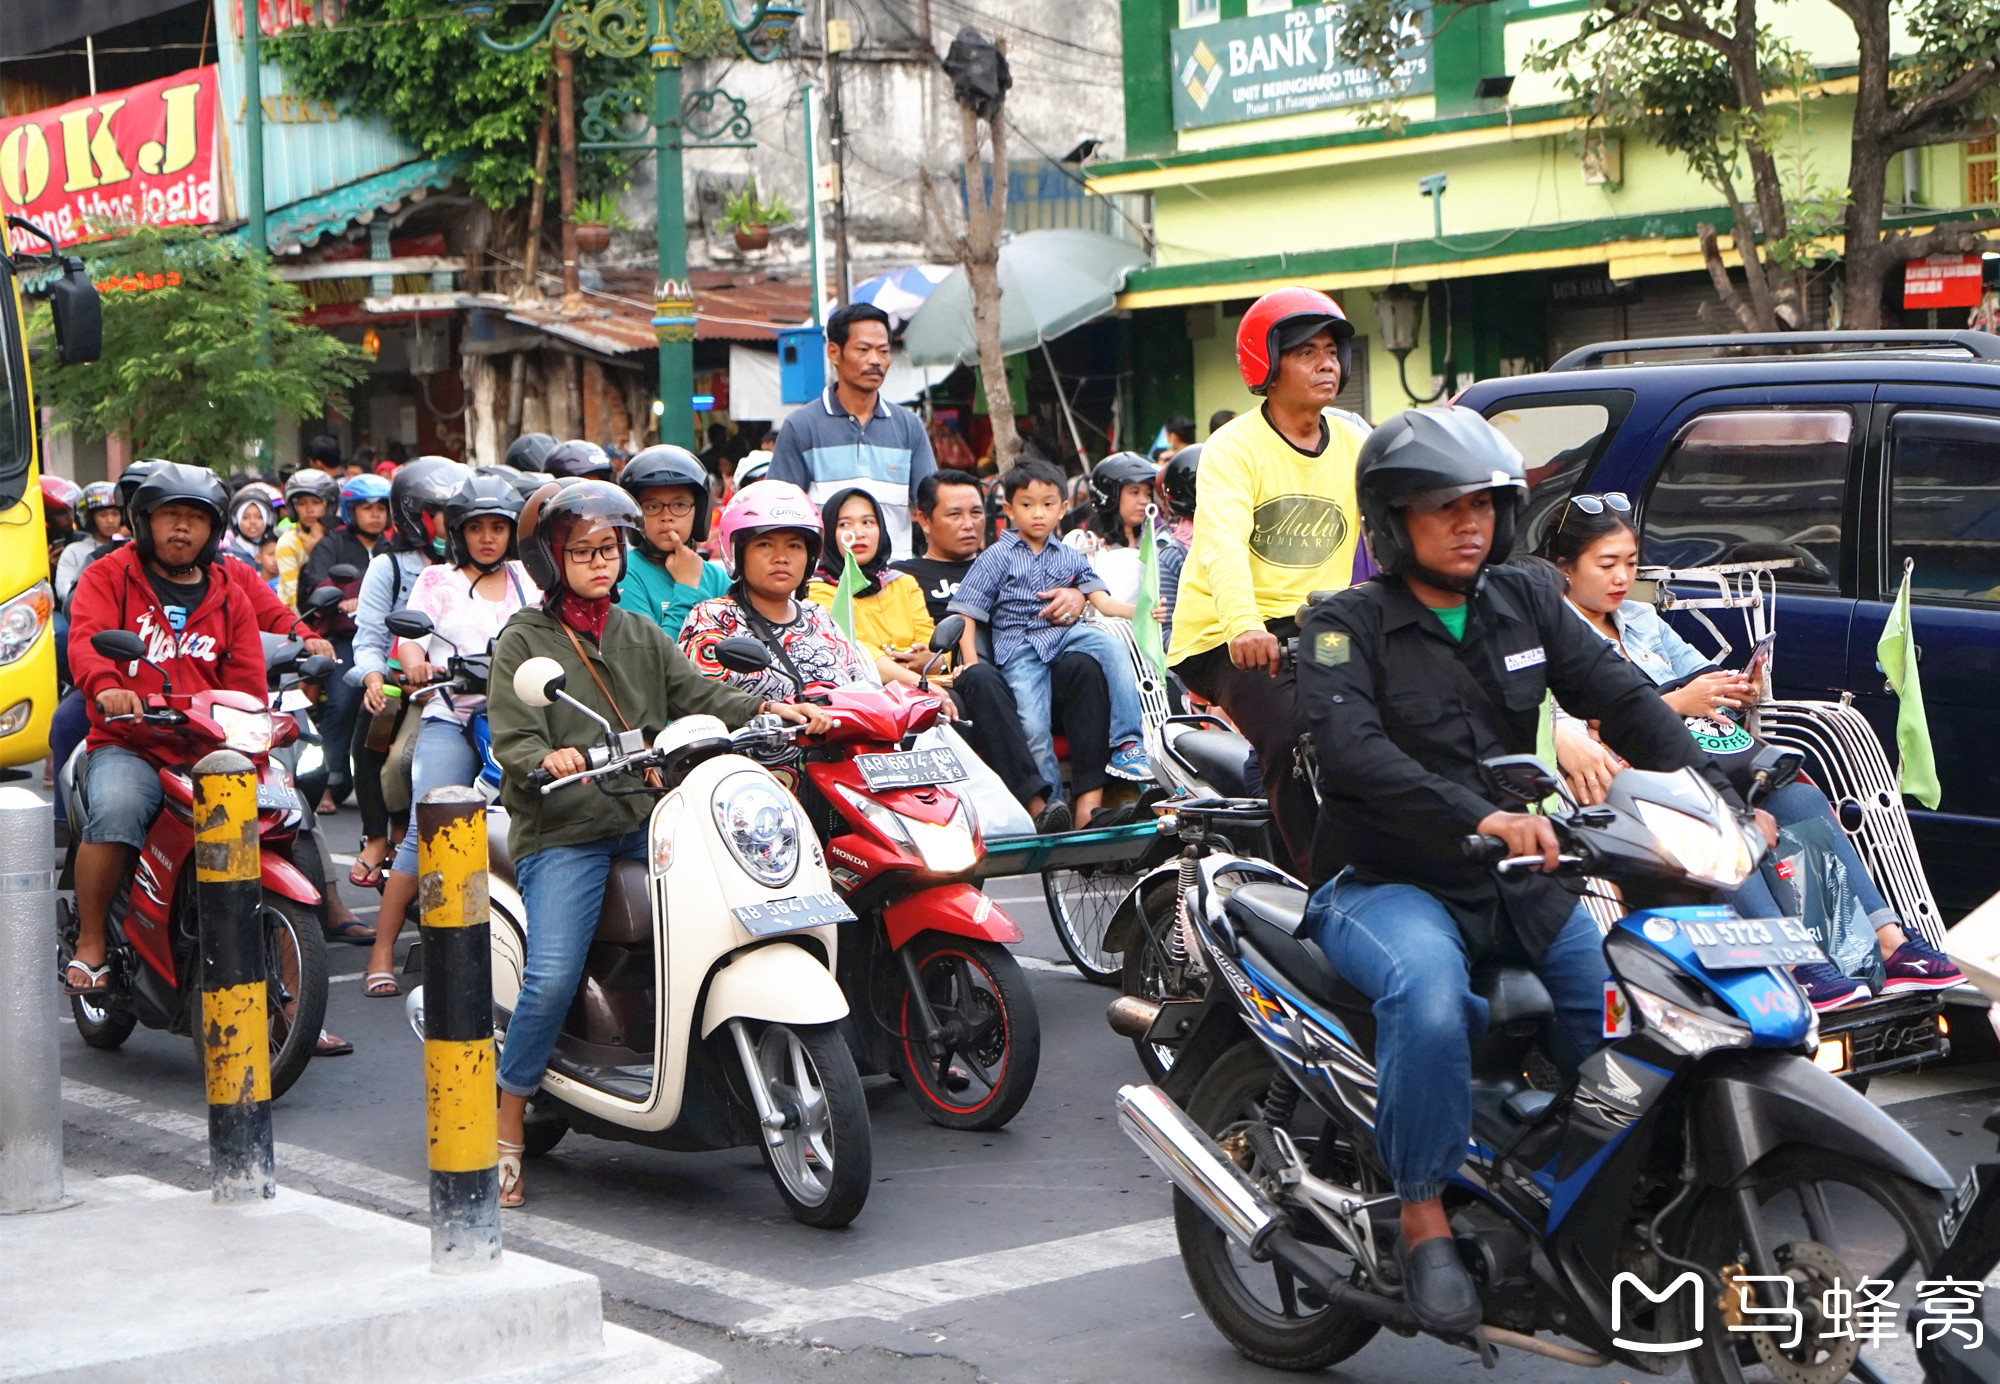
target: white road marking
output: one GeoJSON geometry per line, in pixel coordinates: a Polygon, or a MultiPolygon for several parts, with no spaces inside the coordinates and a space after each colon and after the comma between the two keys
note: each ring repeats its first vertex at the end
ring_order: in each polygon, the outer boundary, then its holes
{"type": "Polygon", "coordinates": [[[1927,1098],[1990,1089],[2000,1084],[1991,1063],[1974,1067],[1889,1074],[1872,1080],[1868,1094],[1875,1104],[1885,1107],[1927,1098]]]}
{"type": "Polygon", "coordinates": [[[1055,961],[1023,954],[1015,954],[1015,960],[1022,969],[1032,971],[1056,972],[1075,975],[1075,969],[1072,963],[1066,961],[1055,961]]]}

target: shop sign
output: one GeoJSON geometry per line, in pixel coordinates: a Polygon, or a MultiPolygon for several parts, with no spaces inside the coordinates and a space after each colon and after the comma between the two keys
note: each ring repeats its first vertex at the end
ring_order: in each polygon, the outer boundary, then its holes
{"type": "MultiPolygon", "coordinates": [[[[33,220],[64,246],[134,225],[208,224],[221,218],[216,139],[217,68],[211,66],[0,121],[0,212],[33,220]]],[[[16,252],[45,249],[38,239],[19,229],[9,231],[8,243],[16,252]]]]}
{"type": "Polygon", "coordinates": [[[1403,15],[1404,41],[1394,73],[1386,80],[1342,55],[1337,42],[1347,12],[1343,4],[1308,5],[1273,13],[1178,30],[1173,33],[1171,80],[1175,128],[1184,130],[1428,93],[1435,89],[1430,57],[1431,5],[1423,0],[1403,15]]]}
{"type": "Polygon", "coordinates": [[[1908,262],[1905,267],[1903,305],[1904,309],[1976,307],[1982,300],[1983,258],[1979,252],[1963,254],[1939,254],[1908,262]]]}

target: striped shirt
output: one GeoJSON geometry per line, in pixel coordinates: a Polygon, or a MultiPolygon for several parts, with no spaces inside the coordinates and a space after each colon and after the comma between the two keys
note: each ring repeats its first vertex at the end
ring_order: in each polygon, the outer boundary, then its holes
{"type": "Polygon", "coordinates": [[[909,410],[877,397],[875,410],[865,423],[848,413],[837,397],[837,384],[829,382],[818,404],[797,408],[783,421],[776,442],[767,478],[796,484],[821,506],[839,490],[858,485],[876,499],[884,509],[892,558],[912,555],[910,514],[920,482],[938,469],[922,420],[909,410]]]}
{"type": "Polygon", "coordinates": [[[1025,642],[1045,664],[1057,658],[1067,627],[1052,624],[1040,614],[1047,601],[1036,593],[1072,585],[1087,594],[1108,589],[1082,553],[1051,537],[1037,554],[1016,531],[1007,530],[972,563],[951,603],[950,610],[989,625],[995,662],[1004,664],[1025,642]]]}

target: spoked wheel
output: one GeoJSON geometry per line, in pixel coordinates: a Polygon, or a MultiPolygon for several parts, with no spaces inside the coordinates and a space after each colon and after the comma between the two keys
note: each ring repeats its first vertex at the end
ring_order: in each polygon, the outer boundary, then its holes
{"type": "Polygon", "coordinates": [[[929,1043],[915,1000],[905,985],[896,987],[896,1061],[905,1086],[929,1119],[945,1127],[966,1130],[1000,1128],[1016,1115],[1032,1091],[1039,1065],[1039,1018],[1033,997],[1012,954],[996,943],[926,931],[906,943],[931,1010],[942,1032],[939,1044],[929,1043]]]}
{"type": "MultiPolygon", "coordinates": [[[[1174,1196],[1176,1230],[1184,1265],[1196,1295],[1212,1323],[1241,1355],[1262,1366],[1296,1371],[1318,1371],[1355,1353],[1373,1339],[1379,1324],[1333,1308],[1276,1263],[1258,1263],[1177,1189],[1174,1196]]],[[[1229,1050],[1202,1078],[1188,1102],[1187,1115],[1218,1141],[1248,1122],[1263,1119],[1263,1103],[1276,1069],[1262,1049],[1250,1041],[1229,1050]]],[[[1335,1132],[1310,1101],[1300,1100],[1285,1128],[1310,1166],[1319,1141],[1335,1132]]],[[[1344,1184],[1357,1185],[1356,1170],[1348,1165],[1335,1174],[1344,1184]]]]}
{"type": "MultiPolygon", "coordinates": [[[[1710,1313],[1700,1347],[1688,1353],[1696,1384],[1732,1384],[1770,1379],[1778,1384],[1837,1384],[1851,1373],[1869,1332],[1863,1322],[1862,1283],[1887,1304],[1881,1344],[1867,1348],[1879,1375],[1917,1376],[1905,1317],[1941,1251],[1937,1224],[1945,1203],[1939,1195],[1903,1178],[1802,1146],[1775,1154],[1756,1167],[1753,1194],[1761,1238],[1775,1262],[1769,1268],[1793,1283],[1789,1302],[1781,1285],[1737,1283],[1739,1276],[1756,1274],[1744,1231],[1745,1199],[1732,1191],[1710,1190],[1688,1217],[1677,1252],[1721,1282],[1724,1320],[1738,1310],[1744,1293],[1771,1315],[1738,1318],[1739,1324],[1787,1324],[1787,1331],[1730,1333],[1710,1313]],[[1826,1317],[1829,1289],[1844,1289],[1857,1312],[1845,1321],[1826,1317]],[[1787,1350],[1790,1322],[1775,1310],[1789,1306],[1803,1316],[1798,1345],[1787,1350]]],[[[1683,1292],[1671,1299],[1677,1319],[1658,1329],[1692,1338],[1683,1292]]]]}
{"type": "Polygon", "coordinates": [[[754,1047],[756,1063],[783,1125],[774,1141],[769,1130],[759,1130],[759,1145],[771,1177],[796,1220],[820,1228],[838,1228],[852,1222],[866,1202],[872,1175],[872,1152],[869,1119],[861,1083],[847,1045],[834,1024],[795,1028],[774,1023],[765,1026],[754,1047]]]}
{"type": "MultiPolygon", "coordinates": [[[[281,1097],[301,1076],[314,1053],[324,1019],[327,991],[325,940],[317,919],[309,908],[268,890],[264,892],[259,912],[264,929],[267,976],[266,1010],[270,1045],[269,1068],[271,1098],[281,1097]]],[[[203,1026],[198,1020],[191,1025],[197,1058],[206,1063],[203,1026]]]]}
{"type": "Polygon", "coordinates": [[[1116,867],[1084,866],[1080,868],[1043,871],[1042,880],[1048,910],[1062,948],[1084,977],[1103,986],[1119,985],[1124,968],[1120,955],[1103,951],[1102,942],[1119,905],[1138,882],[1138,875],[1119,872],[1116,867]]]}
{"type": "MultiPolygon", "coordinates": [[[[1178,881],[1172,874],[1155,879],[1140,895],[1140,932],[1137,942],[1122,954],[1122,985],[1124,994],[1152,1001],[1200,998],[1200,991],[1187,988],[1183,967],[1172,964],[1167,949],[1171,932],[1177,921],[1178,881]]],[[[1172,1069],[1176,1047],[1150,1041],[1142,1034],[1132,1040],[1148,1079],[1157,1083],[1172,1069]]]]}

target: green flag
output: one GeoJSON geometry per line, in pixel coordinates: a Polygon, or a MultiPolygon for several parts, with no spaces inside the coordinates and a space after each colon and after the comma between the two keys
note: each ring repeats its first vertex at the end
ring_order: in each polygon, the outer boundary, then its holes
{"type": "Polygon", "coordinates": [[[1164,681],[1166,670],[1165,654],[1162,644],[1160,623],[1153,616],[1160,603],[1158,558],[1153,519],[1149,510],[1142,536],[1142,575],[1135,601],[1132,628],[1134,644],[1141,655],[1153,668],[1157,677],[1164,681]]]}
{"type": "Polygon", "coordinates": [[[1899,701],[1895,740],[1900,756],[1899,789],[1929,809],[1936,809],[1942,799],[1921,691],[1917,652],[1910,616],[1910,595],[1913,561],[1906,560],[1903,581],[1877,644],[1877,659],[1899,701]]]}
{"type": "Polygon", "coordinates": [[[845,562],[830,609],[831,618],[851,642],[856,642],[852,601],[854,594],[866,584],[851,549],[843,547],[845,562]]]}

